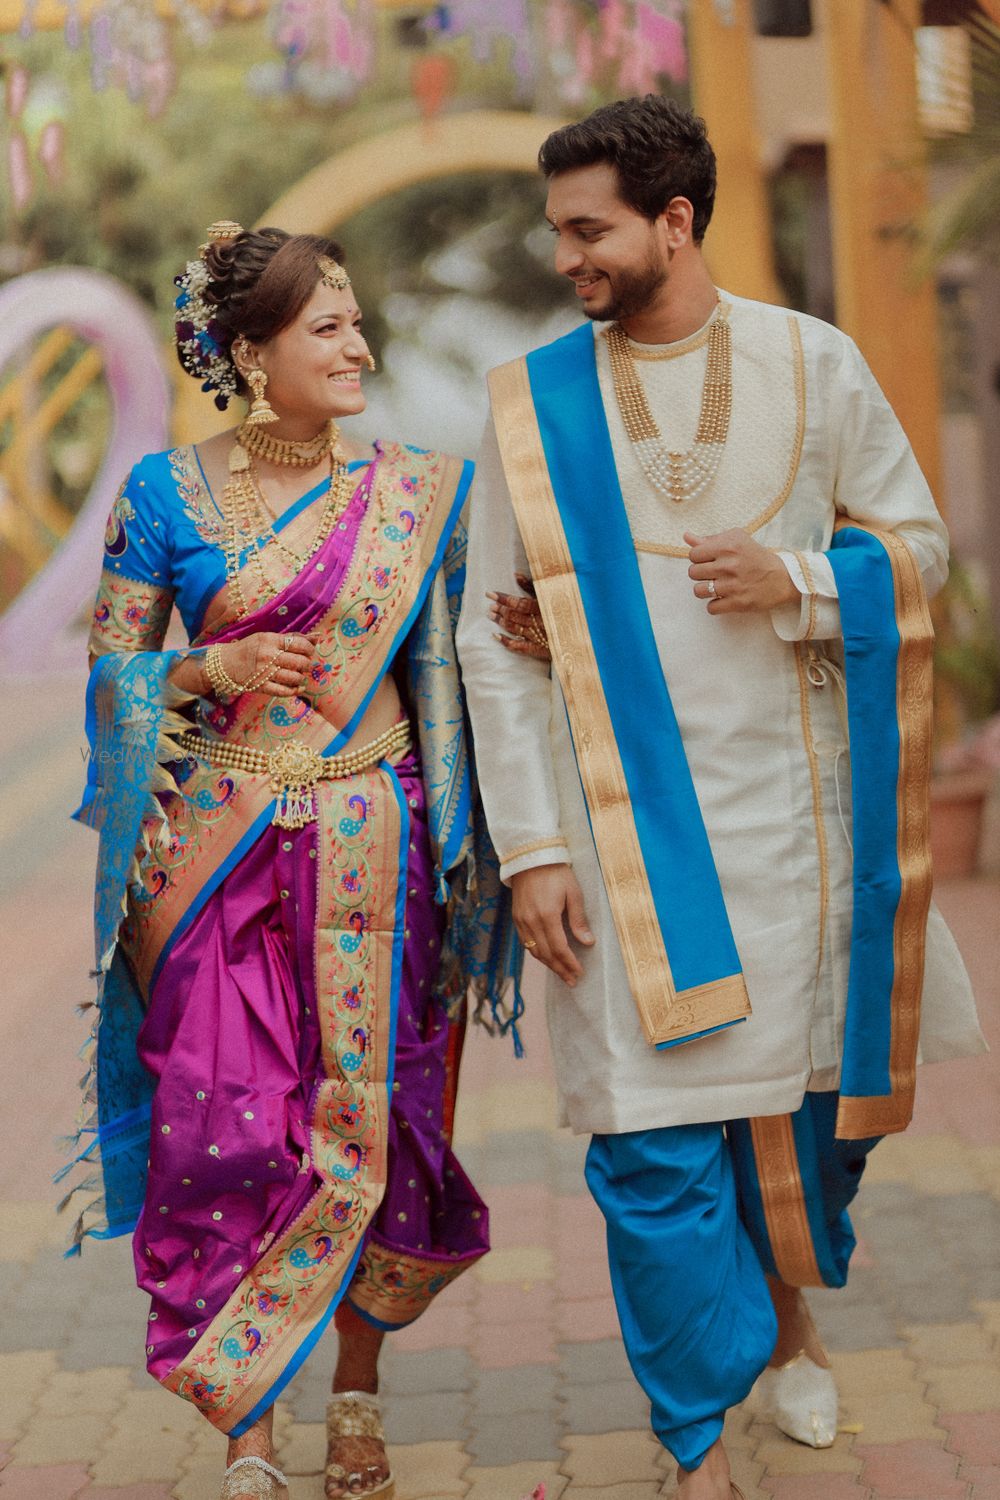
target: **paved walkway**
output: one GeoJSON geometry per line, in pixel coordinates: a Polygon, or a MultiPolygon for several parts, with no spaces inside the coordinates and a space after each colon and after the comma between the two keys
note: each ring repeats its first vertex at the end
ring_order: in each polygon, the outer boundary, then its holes
{"type": "MultiPolygon", "coordinates": [[[[89,883],[94,857],[94,835],[66,822],[83,771],[79,720],[63,708],[34,705],[30,739],[0,724],[4,790],[0,805],[0,930],[4,938],[3,1156],[0,1165],[0,1462],[4,1500],[215,1500],[221,1461],[221,1440],[185,1404],[159,1391],[142,1369],[145,1302],[134,1288],[127,1242],[88,1246],[81,1261],[61,1260],[65,1223],[54,1219],[49,1178],[59,1159],[54,1137],[71,1126],[83,1023],[73,1009],[90,995],[89,883]]],[[[416,1325],[391,1339],[383,1379],[399,1500],[517,1500],[544,1479],[549,1500],[649,1500],[674,1493],[670,1465],[646,1429],[647,1408],[621,1353],[597,1213],[582,1188],[582,1142],[557,1129],[536,983],[529,982],[528,1059],[515,1064],[506,1045],[471,1036],[455,1143],[490,1203],[495,1249],[416,1325]]],[[[842,1430],[833,1449],[817,1453],[793,1443],[743,1409],[730,1420],[735,1475],[750,1500],[1000,1500],[1000,975],[997,968],[998,886],[983,881],[948,884],[937,893],[974,975],[994,1055],[925,1070],[913,1129],[883,1143],[872,1158],[855,1216],[861,1239],[847,1290],[811,1297],[842,1387],[842,1430]]],[[[281,1405],[278,1458],[291,1477],[291,1500],[320,1500],[324,1392],[334,1360],[332,1346],[318,1350],[281,1405]]]]}

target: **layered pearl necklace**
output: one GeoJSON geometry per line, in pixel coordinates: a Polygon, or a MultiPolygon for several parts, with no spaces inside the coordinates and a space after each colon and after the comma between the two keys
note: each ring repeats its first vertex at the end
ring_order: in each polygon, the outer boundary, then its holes
{"type": "Polygon", "coordinates": [[[728,434],[732,405],[732,337],[726,309],[720,304],[709,326],[707,362],[698,425],[693,445],[682,453],[667,448],[652,415],[626,333],[617,322],[606,331],[614,390],[626,431],[650,484],[676,504],[696,498],[712,483],[719,468],[728,434]]]}
{"type": "Polygon", "coordinates": [[[244,546],[250,542],[250,559],[257,575],[262,598],[272,597],[280,590],[266,577],[262,557],[265,547],[272,544],[297,574],[326,541],[350,502],[350,473],[342,453],[339,430],[332,420],[315,438],[302,443],[278,439],[244,423],[237,431],[236,441],[229,455],[230,478],[223,492],[222,503],[225,525],[224,547],[227,581],[241,618],[250,609],[241,580],[240,558],[244,546]],[[330,461],[330,482],[317,530],[309,548],[301,553],[288,546],[274,527],[275,517],[264,496],[251,455],[256,454],[275,464],[296,467],[314,467],[326,453],[330,461]]]}

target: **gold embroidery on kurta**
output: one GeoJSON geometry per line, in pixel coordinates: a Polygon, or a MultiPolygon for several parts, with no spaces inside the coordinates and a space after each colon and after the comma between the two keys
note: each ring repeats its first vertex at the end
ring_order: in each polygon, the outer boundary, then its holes
{"type": "Polygon", "coordinates": [[[819,915],[816,978],[818,984],[823,961],[830,886],[829,863],[819,763],[814,740],[809,695],[812,690],[808,680],[803,647],[796,643],[795,659],[800,695],[800,709],[803,739],[809,765],[819,872],[819,915]]]}

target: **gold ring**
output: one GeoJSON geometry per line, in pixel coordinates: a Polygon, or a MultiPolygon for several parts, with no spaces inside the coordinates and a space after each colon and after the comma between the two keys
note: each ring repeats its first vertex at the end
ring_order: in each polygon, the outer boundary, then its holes
{"type": "Polygon", "coordinates": [[[291,634],[287,634],[284,639],[283,648],[286,651],[290,651],[292,645],[295,637],[291,634]]]}
{"type": "Polygon", "coordinates": [[[531,939],[523,939],[522,944],[524,948],[529,950],[537,947],[537,940],[531,939]]]}

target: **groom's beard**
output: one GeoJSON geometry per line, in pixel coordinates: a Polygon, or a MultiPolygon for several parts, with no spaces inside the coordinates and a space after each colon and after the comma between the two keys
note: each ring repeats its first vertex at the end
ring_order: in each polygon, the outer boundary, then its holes
{"type": "Polygon", "coordinates": [[[609,296],[602,306],[594,306],[583,308],[588,317],[595,321],[621,321],[639,315],[647,309],[667,281],[667,270],[657,261],[651,260],[639,270],[628,270],[616,272],[613,282],[608,276],[609,296]]]}

